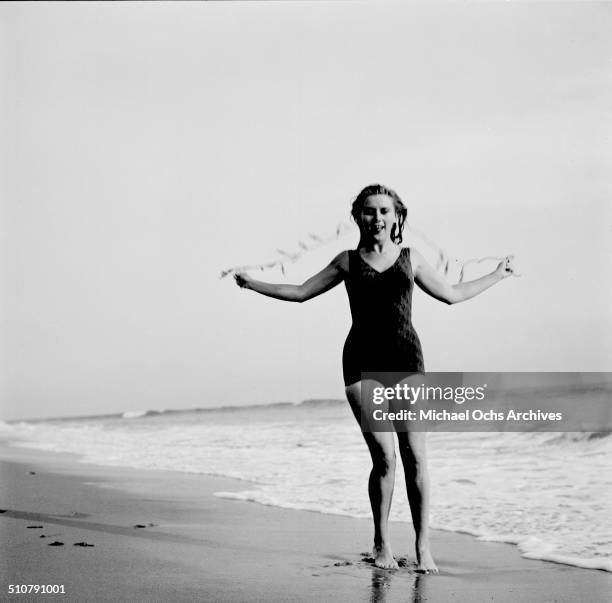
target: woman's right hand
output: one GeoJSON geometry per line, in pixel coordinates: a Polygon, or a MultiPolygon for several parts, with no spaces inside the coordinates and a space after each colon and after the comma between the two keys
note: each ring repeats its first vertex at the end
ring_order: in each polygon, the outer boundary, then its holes
{"type": "Polygon", "coordinates": [[[234,278],[237,285],[241,288],[249,288],[249,284],[252,279],[245,273],[238,272],[234,274],[234,278]]]}

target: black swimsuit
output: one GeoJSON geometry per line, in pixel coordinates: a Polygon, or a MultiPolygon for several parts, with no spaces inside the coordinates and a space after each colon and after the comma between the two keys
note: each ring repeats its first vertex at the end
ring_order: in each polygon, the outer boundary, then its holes
{"type": "Polygon", "coordinates": [[[402,248],[396,262],[385,271],[379,272],[370,266],[360,255],[358,251],[349,251],[349,271],[344,280],[349,298],[353,323],[345,343],[343,353],[343,371],[345,386],[360,381],[362,372],[425,372],[421,344],[411,322],[411,306],[414,281],[408,248],[402,248]]]}

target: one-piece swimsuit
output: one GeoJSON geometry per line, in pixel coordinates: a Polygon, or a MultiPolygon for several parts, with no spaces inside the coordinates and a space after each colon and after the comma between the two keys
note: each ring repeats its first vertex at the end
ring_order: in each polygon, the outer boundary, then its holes
{"type": "Polygon", "coordinates": [[[349,299],[353,323],[343,348],[343,373],[345,385],[350,385],[362,379],[361,372],[424,373],[424,363],[421,345],[411,320],[414,280],[408,248],[402,248],[396,262],[385,271],[380,272],[371,267],[361,256],[358,250],[349,251],[349,269],[344,281],[349,299]]]}

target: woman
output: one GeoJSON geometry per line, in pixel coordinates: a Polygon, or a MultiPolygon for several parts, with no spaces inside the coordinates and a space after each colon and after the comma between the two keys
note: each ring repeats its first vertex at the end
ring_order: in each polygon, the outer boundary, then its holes
{"type": "MultiPolygon", "coordinates": [[[[493,272],[473,281],[452,285],[443,279],[416,250],[400,247],[407,210],[397,193],[381,185],[371,185],[361,191],[352,205],[351,213],[360,230],[360,240],[356,250],[342,252],[324,269],[300,285],[272,284],[254,280],[244,273],[235,274],[235,280],[239,286],[279,300],[302,302],[324,293],[345,280],[353,322],[344,347],[343,368],[346,395],[356,419],[360,422],[365,398],[361,395],[372,385],[362,380],[361,373],[365,371],[420,373],[425,371],[420,342],[411,322],[411,301],[414,282],[429,295],[448,304],[458,303],[473,297],[512,274],[511,256],[501,262],[493,272]]],[[[393,569],[398,567],[391,550],[388,532],[388,520],[395,479],[395,446],[392,432],[363,432],[373,463],[369,481],[369,494],[374,522],[374,564],[382,568],[393,569]]],[[[417,570],[426,573],[438,571],[431,554],[429,542],[429,483],[426,462],[426,433],[397,430],[397,436],[416,538],[417,570]]]]}

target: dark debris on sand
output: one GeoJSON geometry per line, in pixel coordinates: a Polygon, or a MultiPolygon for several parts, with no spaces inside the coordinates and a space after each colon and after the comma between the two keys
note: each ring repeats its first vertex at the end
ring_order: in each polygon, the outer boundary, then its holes
{"type": "Polygon", "coordinates": [[[48,546],[64,546],[64,543],[59,541],[55,541],[53,542],[48,544],[48,546]]]}
{"type": "Polygon", "coordinates": [[[74,546],[87,547],[94,547],[94,545],[83,541],[84,542],[80,542],[74,543],[74,546]]]}
{"type": "Polygon", "coordinates": [[[363,554],[362,552],[363,558],[362,556],[362,561],[368,563],[374,563],[374,558],[368,554],[363,554]]]}

